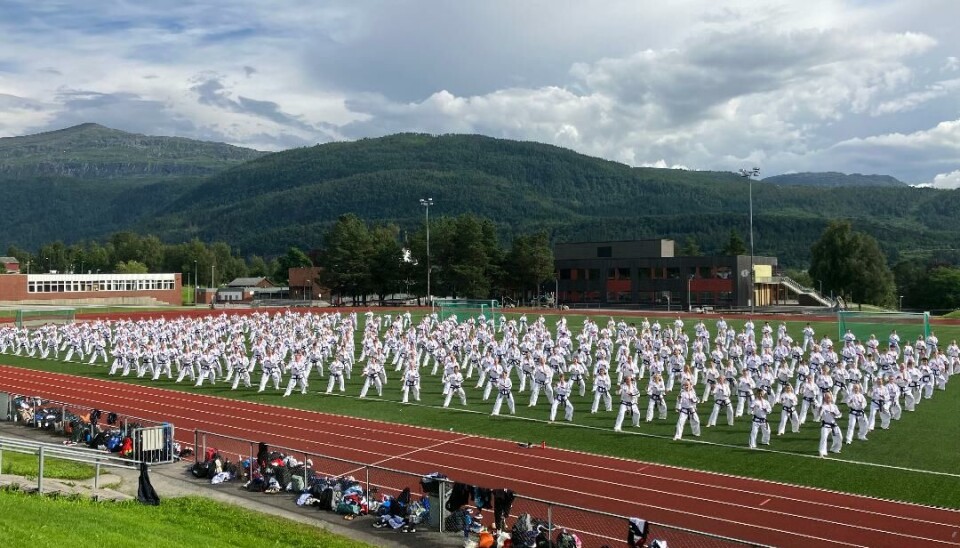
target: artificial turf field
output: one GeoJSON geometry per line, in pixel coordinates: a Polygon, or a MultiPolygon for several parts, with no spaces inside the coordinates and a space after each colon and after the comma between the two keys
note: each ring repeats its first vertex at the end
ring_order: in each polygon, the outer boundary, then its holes
{"type": "MultiPolygon", "coordinates": [[[[704,428],[712,405],[701,404],[698,409],[704,429],[698,440],[687,431],[683,442],[672,441],[677,416],[673,410],[667,420],[625,427],[622,433],[612,432],[618,400],[614,395],[614,411],[589,414],[592,393],[571,398],[576,408],[573,423],[548,423],[549,406],[543,396],[536,408],[527,408],[528,392],[517,394],[517,416],[489,417],[493,401],[482,402],[482,392],[467,381],[468,405],[465,409],[456,400],[443,410],[440,379],[424,371],[421,402],[401,406],[398,374],[389,369],[383,398],[357,399],[363,379],[356,368],[344,394],[325,395],[326,379],[311,377],[310,394],[285,398],[270,389],[261,395],[253,389],[230,390],[224,383],[199,388],[166,380],[154,381],[107,376],[105,367],[101,367],[9,356],[2,356],[6,364],[187,391],[305,409],[443,429],[526,442],[546,441],[547,445],[628,458],[940,506],[960,509],[960,377],[954,378],[945,391],[936,391],[933,400],[923,400],[912,414],[907,412],[886,431],[878,429],[869,434],[870,441],[845,445],[841,454],[824,460],[817,456],[820,425],[808,420],[799,433],[776,437],[779,408],[770,416],[774,433],[769,447],[751,451],[746,446],[751,421],[743,416],[735,424],[704,428]]],[[[864,339],[873,330],[885,346],[890,323],[856,327],[855,332],[864,339]]],[[[960,335],[960,326],[934,326],[942,347],[960,335]]],[[[690,334],[697,319],[703,319],[713,337],[717,315],[685,316],[686,330],[690,334]]],[[[827,334],[838,344],[836,322],[811,323],[818,335],[827,334]]],[[[896,325],[904,342],[915,340],[920,328],[916,325],[896,325]]],[[[575,335],[582,325],[584,316],[568,312],[568,326],[575,335]]],[[[805,321],[787,322],[788,332],[799,340],[805,321]]],[[[727,322],[739,330],[745,319],[727,317],[727,322]]],[[[557,316],[544,314],[551,329],[557,316]]],[[[604,327],[609,316],[593,316],[604,327]]],[[[624,317],[625,321],[639,324],[641,317],[624,317]]],[[[645,414],[646,398],[641,396],[640,409],[645,414]]],[[[664,327],[674,318],[659,318],[664,327]]],[[[840,420],[845,433],[846,418],[840,420]]],[[[537,314],[527,313],[532,322],[537,314]]]]}

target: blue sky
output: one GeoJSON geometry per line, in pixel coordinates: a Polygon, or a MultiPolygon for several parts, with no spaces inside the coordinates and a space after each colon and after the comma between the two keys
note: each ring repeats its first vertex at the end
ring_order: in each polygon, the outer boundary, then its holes
{"type": "Polygon", "coordinates": [[[954,0],[846,1],[679,0],[668,2],[609,0],[473,0],[469,1],[411,0],[260,2],[237,0],[228,3],[173,0],[163,2],[7,0],[0,4],[0,136],[23,135],[90,121],[138,133],[185,136],[271,150],[401,132],[471,133],[552,143],[628,164],[720,170],[759,165],[765,176],[794,171],[831,171],[890,174],[909,182],[960,187],[960,39],[951,27],[960,17],[960,3],[954,0]]]}

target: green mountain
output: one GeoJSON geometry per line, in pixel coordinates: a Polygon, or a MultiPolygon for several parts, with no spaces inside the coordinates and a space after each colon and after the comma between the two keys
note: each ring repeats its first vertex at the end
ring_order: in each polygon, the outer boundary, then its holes
{"type": "Polygon", "coordinates": [[[907,184],[891,176],[885,175],[879,175],[845,174],[837,172],[801,172],[803,173],[784,174],[763,179],[764,182],[780,185],[835,187],[900,187],[907,186],[907,184]]]}
{"type": "Polygon", "coordinates": [[[124,178],[137,177],[203,176],[213,174],[232,166],[262,156],[262,152],[220,143],[213,143],[182,138],[145,136],[107,128],[96,124],[88,123],[65,129],[21,137],[0,138],[0,179],[21,179],[35,177],[58,177],[84,179],[124,178]]]}
{"type": "MultiPolygon", "coordinates": [[[[425,216],[419,198],[434,198],[431,216],[474,213],[494,219],[506,240],[515,234],[546,228],[554,241],[667,237],[680,241],[691,234],[707,254],[721,248],[734,228],[749,240],[747,183],[735,173],[636,168],[582,155],[555,146],[470,135],[401,134],[346,143],[332,143],[259,156],[210,176],[163,181],[136,179],[92,180],[34,177],[3,185],[8,205],[8,222],[0,233],[0,250],[11,244],[30,248],[59,238],[68,243],[84,238],[97,238],[121,229],[152,233],[171,243],[194,238],[226,241],[245,254],[277,255],[293,244],[306,249],[323,246],[323,233],[340,214],[352,212],[366,219],[394,222],[407,231],[422,228],[425,216]]],[[[960,248],[960,231],[955,230],[955,213],[960,207],[960,192],[906,187],[838,187],[775,185],[762,181],[753,183],[755,253],[778,256],[784,265],[799,266],[807,263],[811,246],[831,218],[850,218],[856,228],[875,235],[891,257],[937,248],[960,248]]]]}

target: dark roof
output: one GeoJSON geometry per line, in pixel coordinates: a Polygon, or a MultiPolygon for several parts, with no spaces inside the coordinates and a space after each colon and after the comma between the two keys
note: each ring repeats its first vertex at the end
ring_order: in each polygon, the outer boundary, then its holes
{"type": "Polygon", "coordinates": [[[227,287],[235,288],[256,287],[268,278],[262,277],[244,277],[242,278],[237,278],[227,284],[227,287]]]}

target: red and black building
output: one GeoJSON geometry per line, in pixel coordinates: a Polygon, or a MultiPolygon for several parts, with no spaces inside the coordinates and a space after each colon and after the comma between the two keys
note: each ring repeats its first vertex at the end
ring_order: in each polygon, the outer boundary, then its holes
{"type": "Polygon", "coordinates": [[[751,299],[756,299],[755,307],[770,304],[776,299],[777,285],[769,282],[778,266],[776,257],[754,256],[754,277],[750,275],[750,256],[674,256],[674,240],[662,239],[645,240],[590,242],[556,244],[554,248],[559,304],[625,308],[665,308],[688,309],[698,307],[730,308],[751,306],[751,299]]]}

